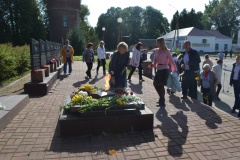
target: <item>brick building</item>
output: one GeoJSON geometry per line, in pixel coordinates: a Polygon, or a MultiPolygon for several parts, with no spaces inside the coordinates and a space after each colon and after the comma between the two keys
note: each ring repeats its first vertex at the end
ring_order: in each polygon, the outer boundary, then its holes
{"type": "Polygon", "coordinates": [[[80,12],[81,0],[47,0],[47,6],[49,21],[49,30],[50,28],[49,35],[50,41],[58,42],[61,43],[66,39],[66,35],[69,30],[74,27],[79,27],[80,23],[80,12]]]}

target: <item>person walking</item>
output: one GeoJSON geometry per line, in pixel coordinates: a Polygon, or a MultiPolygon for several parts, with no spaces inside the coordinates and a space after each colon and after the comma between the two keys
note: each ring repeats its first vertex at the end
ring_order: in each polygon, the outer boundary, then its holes
{"type": "Polygon", "coordinates": [[[87,69],[86,73],[89,79],[92,79],[91,72],[93,66],[94,60],[93,44],[94,43],[88,43],[87,47],[85,60],[87,65],[87,69]]]}
{"type": "Polygon", "coordinates": [[[117,51],[114,52],[111,59],[110,64],[109,70],[112,78],[114,82],[115,83],[111,85],[111,87],[116,88],[122,88],[126,87],[126,69],[128,65],[129,57],[128,45],[124,42],[120,42],[117,47],[117,51]]]}
{"type": "Polygon", "coordinates": [[[182,76],[182,91],[183,97],[182,95],[181,99],[185,99],[188,96],[194,99],[197,99],[197,82],[195,78],[198,76],[200,69],[199,64],[201,61],[200,57],[197,51],[191,48],[191,42],[187,40],[184,43],[184,47],[185,51],[183,53],[183,60],[181,66],[184,70],[182,74],[179,76],[182,76]]]}
{"type": "Polygon", "coordinates": [[[129,65],[131,65],[131,70],[128,76],[128,81],[131,82],[131,77],[134,72],[136,69],[137,67],[138,69],[139,77],[139,81],[145,81],[142,78],[142,63],[141,54],[140,49],[141,51],[142,43],[140,42],[138,42],[133,49],[133,54],[131,59],[129,65]]]}
{"type": "Polygon", "coordinates": [[[213,96],[214,96],[216,92],[216,88],[217,80],[215,73],[210,70],[211,66],[208,64],[204,64],[203,66],[203,70],[200,74],[200,77],[199,86],[201,86],[201,91],[203,99],[203,103],[207,105],[212,106],[213,96]]]}
{"type": "Polygon", "coordinates": [[[64,65],[63,69],[64,71],[64,75],[66,75],[67,68],[67,64],[69,68],[68,72],[70,76],[71,73],[72,71],[72,64],[74,61],[73,57],[74,53],[74,49],[73,48],[70,44],[70,41],[67,39],[65,42],[65,44],[62,49],[61,52],[61,57],[63,57],[63,61],[64,65]]]}
{"type": "Polygon", "coordinates": [[[99,69],[102,64],[103,70],[103,76],[107,75],[106,74],[106,68],[105,70],[106,61],[106,57],[104,43],[105,42],[101,41],[98,48],[97,49],[98,62],[97,66],[96,75],[98,75],[99,69]]]}
{"type": "Polygon", "coordinates": [[[219,59],[221,59],[223,61],[225,55],[224,54],[221,50],[220,53],[217,55],[219,59]]]}
{"type": "Polygon", "coordinates": [[[234,105],[232,111],[232,113],[235,113],[236,108],[237,109],[239,110],[238,117],[240,117],[240,56],[237,56],[236,59],[236,63],[233,64],[233,66],[230,78],[230,85],[233,86],[235,99],[234,105]]]}
{"type": "Polygon", "coordinates": [[[164,38],[161,37],[157,38],[156,43],[158,48],[155,51],[155,55],[153,63],[154,64],[150,65],[157,69],[156,75],[155,75],[153,83],[154,87],[157,92],[159,96],[159,102],[158,100],[159,106],[165,106],[165,92],[164,85],[166,85],[170,73],[170,69],[169,64],[170,64],[172,73],[173,72],[177,72],[177,68],[175,63],[172,58],[172,56],[169,49],[166,46],[164,38]]]}
{"type": "Polygon", "coordinates": [[[203,61],[203,65],[202,66],[206,65],[204,64],[209,64],[210,66],[210,70],[212,70],[213,64],[212,60],[210,59],[208,54],[205,54],[205,60],[203,61]]]}
{"type": "Polygon", "coordinates": [[[217,60],[217,64],[213,66],[212,72],[213,71],[215,73],[217,80],[217,87],[216,85],[217,89],[216,94],[216,98],[219,102],[221,99],[219,98],[219,94],[222,87],[221,81],[222,73],[222,60],[218,59],[220,60],[217,60]]]}

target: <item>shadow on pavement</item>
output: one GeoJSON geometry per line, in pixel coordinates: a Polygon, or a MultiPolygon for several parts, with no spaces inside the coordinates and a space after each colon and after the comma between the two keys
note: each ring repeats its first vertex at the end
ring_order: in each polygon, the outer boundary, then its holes
{"type": "Polygon", "coordinates": [[[174,107],[180,110],[186,111],[190,111],[190,110],[186,105],[184,102],[184,101],[181,100],[180,97],[176,96],[172,94],[169,96],[169,102],[174,105],[174,107]]]}
{"type": "Polygon", "coordinates": [[[221,124],[222,122],[222,120],[220,116],[213,110],[212,110],[210,106],[205,105],[200,102],[196,100],[185,99],[184,102],[188,105],[192,112],[196,112],[196,113],[201,119],[205,120],[205,122],[206,126],[212,129],[216,129],[219,127],[215,124],[221,124]]]}
{"type": "Polygon", "coordinates": [[[234,114],[230,112],[233,110],[231,109],[233,108],[226,103],[222,101],[219,101],[215,100],[212,102],[216,105],[214,106],[221,110],[233,116],[234,116],[234,114]]]}
{"type": "Polygon", "coordinates": [[[73,83],[73,86],[76,88],[80,87],[82,84],[85,84],[89,81],[88,78],[85,78],[85,80],[80,81],[73,83]]]}
{"type": "Polygon", "coordinates": [[[143,85],[142,87],[142,82],[137,83],[139,84],[134,84],[130,82],[127,83],[129,83],[128,87],[132,90],[131,91],[137,94],[143,94],[142,89],[143,85]]]}
{"type": "Polygon", "coordinates": [[[129,151],[133,149],[134,150],[138,149],[145,146],[147,142],[151,142],[155,141],[155,137],[153,131],[136,132],[126,133],[115,134],[109,133],[110,134],[103,132],[102,134],[98,135],[89,135],[77,136],[61,137],[60,134],[60,130],[59,123],[58,123],[51,143],[49,147],[48,148],[49,151],[58,152],[63,152],[76,153],[80,156],[95,156],[103,154],[109,154],[109,150],[115,150],[118,152],[129,151]]]}
{"type": "Polygon", "coordinates": [[[186,142],[187,136],[189,131],[188,128],[187,124],[188,122],[187,117],[182,111],[178,111],[175,115],[170,115],[170,118],[165,108],[166,107],[161,107],[156,114],[156,118],[163,124],[161,125],[157,125],[156,127],[160,128],[164,136],[166,136],[168,139],[168,150],[169,154],[175,157],[181,157],[182,153],[183,155],[183,151],[182,144],[183,146],[186,142]],[[178,127],[182,128],[180,130],[182,131],[179,131],[178,127]]]}

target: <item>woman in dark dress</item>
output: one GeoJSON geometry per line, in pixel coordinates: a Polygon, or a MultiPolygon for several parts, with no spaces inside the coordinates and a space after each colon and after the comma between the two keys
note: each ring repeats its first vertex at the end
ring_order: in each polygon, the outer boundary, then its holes
{"type": "Polygon", "coordinates": [[[112,78],[116,79],[115,80],[114,84],[112,84],[112,87],[115,88],[122,88],[126,87],[126,68],[128,65],[129,60],[129,56],[128,45],[124,42],[120,42],[117,47],[117,51],[114,52],[111,59],[110,66],[110,71],[112,78]]]}

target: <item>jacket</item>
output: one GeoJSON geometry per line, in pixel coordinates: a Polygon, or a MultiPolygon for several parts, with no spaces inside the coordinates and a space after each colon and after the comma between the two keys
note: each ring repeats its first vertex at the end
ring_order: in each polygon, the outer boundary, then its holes
{"type": "MultiPolygon", "coordinates": [[[[66,45],[64,46],[63,47],[61,51],[61,57],[63,57],[63,63],[66,63],[67,61],[67,54],[66,45]]],[[[70,44],[69,47],[69,51],[72,64],[74,61],[73,54],[74,56],[74,50],[72,46],[70,44]]]]}
{"type": "MultiPolygon", "coordinates": [[[[210,77],[210,90],[211,94],[215,94],[216,92],[217,79],[215,73],[211,71],[209,71],[210,77]]],[[[204,72],[203,71],[200,73],[199,84],[201,87],[201,94],[202,92],[202,87],[203,89],[202,84],[202,78],[201,77],[203,76],[204,72]]]]}
{"type": "MultiPolygon", "coordinates": [[[[236,67],[236,63],[234,63],[233,66],[230,78],[230,83],[231,87],[233,84],[234,78],[233,80],[235,65],[236,67]]],[[[239,74],[238,83],[240,83],[240,72],[237,74],[239,74]]]]}
{"type": "Polygon", "coordinates": [[[218,65],[214,65],[212,70],[215,74],[218,81],[218,82],[216,83],[221,84],[222,70],[222,69],[221,65],[217,64],[218,65]]]}
{"type": "Polygon", "coordinates": [[[87,49],[86,52],[85,60],[87,63],[92,62],[94,62],[94,54],[91,50],[87,49]],[[91,58],[92,56],[92,60],[91,58]],[[91,54],[92,54],[92,55],[91,56],[91,54]]]}
{"type": "MultiPolygon", "coordinates": [[[[188,63],[190,71],[194,72],[196,71],[200,71],[199,64],[201,61],[200,57],[197,51],[191,48],[190,49],[188,52],[189,56],[189,61],[188,63]]],[[[184,56],[186,53],[187,52],[182,52],[183,56],[184,58],[184,56]]],[[[184,61],[181,61],[181,64],[184,64],[184,61]]]]}
{"type": "Polygon", "coordinates": [[[133,54],[131,59],[129,65],[136,67],[138,67],[140,63],[141,54],[140,51],[135,48],[133,48],[133,54]]]}

